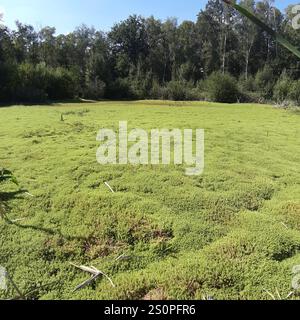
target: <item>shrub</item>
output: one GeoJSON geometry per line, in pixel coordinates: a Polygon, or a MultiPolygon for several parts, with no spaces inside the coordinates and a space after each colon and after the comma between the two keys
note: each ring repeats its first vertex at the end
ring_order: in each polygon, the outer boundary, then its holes
{"type": "Polygon", "coordinates": [[[70,99],[74,98],[76,90],[76,80],[72,72],[62,68],[49,68],[43,63],[36,65],[25,63],[18,66],[16,79],[11,89],[14,93],[14,98],[16,101],[27,102],[43,102],[49,99],[51,100],[70,99]]]}
{"type": "Polygon", "coordinates": [[[197,88],[189,88],[187,91],[186,100],[191,101],[198,101],[205,100],[205,96],[204,96],[203,92],[196,87],[197,88]]]}
{"type": "Polygon", "coordinates": [[[31,64],[27,63],[23,63],[18,66],[18,70],[17,79],[14,90],[15,90],[15,96],[17,101],[26,102],[41,102],[47,100],[48,97],[46,92],[47,80],[46,73],[46,69],[41,65],[35,66],[31,64]]]}
{"type": "Polygon", "coordinates": [[[186,100],[187,96],[187,86],[186,82],[182,81],[172,81],[168,83],[166,87],[168,99],[171,100],[178,101],[182,100],[180,101],[186,100]]]}
{"type": "Polygon", "coordinates": [[[130,82],[128,78],[123,79],[119,78],[118,78],[109,85],[106,92],[106,96],[107,98],[116,99],[131,99],[135,98],[134,94],[132,91],[130,82]]]}
{"type": "Polygon", "coordinates": [[[168,83],[167,84],[164,88],[159,88],[161,89],[155,88],[156,92],[160,92],[161,98],[164,99],[172,100],[177,101],[183,101],[187,100],[191,101],[202,100],[204,99],[202,95],[201,96],[201,91],[200,91],[197,86],[196,88],[192,82],[188,82],[183,80],[184,81],[172,81],[168,83]]]}
{"type": "Polygon", "coordinates": [[[76,94],[76,78],[74,74],[70,71],[62,68],[55,69],[48,69],[48,73],[47,75],[48,79],[47,84],[46,91],[49,99],[54,100],[69,99],[73,99],[76,94]]]}
{"type": "Polygon", "coordinates": [[[293,84],[292,80],[287,76],[284,73],[278,80],[275,85],[274,90],[273,98],[279,103],[281,103],[289,99],[290,95],[291,88],[293,84]]]}
{"type": "Polygon", "coordinates": [[[106,84],[101,80],[97,77],[93,80],[89,79],[86,82],[86,87],[84,91],[84,97],[88,99],[91,99],[98,100],[103,98],[105,94],[106,84]]]}
{"type": "Polygon", "coordinates": [[[165,93],[165,88],[160,85],[158,81],[154,80],[156,81],[153,81],[152,87],[150,91],[150,95],[152,99],[163,99],[166,94],[165,93]]]}
{"type": "Polygon", "coordinates": [[[290,92],[290,99],[294,101],[297,105],[300,105],[300,80],[296,80],[298,81],[294,81],[292,84],[290,92]]]}
{"type": "Polygon", "coordinates": [[[149,77],[148,79],[147,74],[144,79],[135,78],[131,79],[128,79],[129,87],[129,89],[131,93],[131,97],[137,99],[146,99],[150,97],[150,94],[152,86],[152,81],[149,77]]]}
{"type": "Polygon", "coordinates": [[[240,94],[237,85],[235,78],[228,74],[223,74],[220,72],[213,72],[208,78],[205,83],[206,88],[209,100],[217,102],[232,103],[237,102],[240,94]]]}
{"type": "Polygon", "coordinates": [[[273,94],[273,89],[275,81],[274,80],[274,76],[272,68],[270,66],[266,65],[265,67],[256,74],[255,81],[256,90],[260,93],[261,97],[265,99],[269,99],[272,98],[273,94]]]}
{"type": "Polygon", "coordinates": [[[255,92],[256,89],[255,80],[253,76],[249,75],[247,79],[246,80],[244,75],[241,75],[239,79],[239,89],[243,92],[255,92]]]}
{"type": "Polygon", "coordinates": [[[16,84],[15,84],[17,77],[18,72],[18,68],[17,64],[11,63],[4,63],[0,61],[0,101],[2,102],[6,101],[5,102],[11,101],[13,100],[14,92],[15,87],[16,89],[16,84]]]}

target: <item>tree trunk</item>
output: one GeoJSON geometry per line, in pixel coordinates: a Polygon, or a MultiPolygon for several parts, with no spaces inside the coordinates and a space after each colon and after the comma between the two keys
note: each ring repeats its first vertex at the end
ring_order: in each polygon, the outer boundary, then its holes
{"type": "Polygon", "coordinates": [[[246,54],[246,58],[245,65],[246,63],[245,68],[245,80],[248,80],[248,73],[249,59],[249,51],[247,51],[246,54]]]}
{"type": "Polygon", "coordinates": [[[222,73],[225,74],[226,60],[226,56],[227,40],[227,32],[225,31],[224,39],[224,43],[222,57],[222,73]]]}

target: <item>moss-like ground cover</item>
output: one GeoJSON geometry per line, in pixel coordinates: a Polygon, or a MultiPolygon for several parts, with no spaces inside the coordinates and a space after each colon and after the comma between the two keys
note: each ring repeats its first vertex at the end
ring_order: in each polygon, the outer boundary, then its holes
{"type": "MultiPolygon", "coordinates": [[[[29,298],[43,299],[202,299],[209,297],[216,299],[271,299],[267,291],[284,299],[292,290],[293,267],[300,264],[300,121],[298,113],[260,105],[229,105],[202,103],[144,102],[109,102],[73,104],[56,104],[49,106],[20,106],[0,108],[0,165],[13,171],[20,182],[21,192],[12,183],[0,184],[1,200],[8,206],[5,217],[0,218],[0,265],[7,268],[21,291],[29,298]],[[206,132],[205,172],[202,176],[187,177],[183,166],[129,166],[98,165],[95,156],[99,143],[95,139],[100,128],[118,128],[119,120],[128,120],[129,129],[140,128],[150,130],[154,128],[204,128],[206,132]],[[106,278],[99,278],[95,284],[75,293],[74,288],[90,276],[72,267],[71,262],[96,267],[111,277],[117,288],[113,288],[106,278]],[[103,183],[107,181],[116,192],[112,193],[103,183]]],[[[10,285],[8,292],[0,291],[1,299],[17,296],[10,285]]],[[[291,299],[300,299],[297,293],[291,299]]]]}

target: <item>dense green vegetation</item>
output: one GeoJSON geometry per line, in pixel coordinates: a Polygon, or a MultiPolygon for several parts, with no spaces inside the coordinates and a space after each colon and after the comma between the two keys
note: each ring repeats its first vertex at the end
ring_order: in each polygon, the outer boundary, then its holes
{"type": "MultiPolygon", "coordinates": [[[[80,104],[55,104],[51,106],[26,107],[24,106],[0,108],[0,161],[3,166],[12,170],[19,181],[20,188],[7,180],[0,184],[0,197],[6,208],[5,218],[0,219],[0,264],[7,268],[20,290],[29,298],[44,299],[142,299],[165,298],[201,299],[209,297],[216,299],[271,299],[266,290],[277,297],[277,290],[283,299],[291,292],[292,268],[300,263],[300,145],[299,111],[277,109],[267,105],[237,104],[216,104],[204,102],[175,102],[145,101],[141,102],[108,102],[80,104]],[[118,129],[119,119],[129,119],[129,129],[140,127],[149,130],[153,128],[204,128],[206,132],[206,167],[203,176],[187,177],[183,166],[102,166],[96,163],[95,155],[98,145],[95,134],[103,127],[118,129]],[[70,262],[96,267],[111,277],[117,288],[113,288],[106,278],[100,278],[95,284],[75,293],[74,288],[89,277],[72,266],[70,262]],[[104,185],[106,181],[114,190],[114,194],[104,185]]],[[[10,298],[16,296],[10,285],[9,292],[0,291],[0,298],[10,298]]],[[[296,291],[289,299],[300,299],[296,291]]],[[[285,79],[281,79],[283,89],[285,79]]]]}
{"type": "MultiPolygon", "coordinates": [[[[16,30],[12,31],[4,26],[0,27],[0,102],[37,102],[77,98],[96,99],[140,99],[207,100],[231,102],[244,101],[255,102],[274,101],[286,104],[291,102],[299,104],[299,59],[277,44],[272,37],[236,11],[219,0],[209,0],[205,9],[200,12],[196,22],[185,21],[179,25],[175,18],[163,22],[152,17],[148,18],[133,16],[115,25],[110,32],[105,33],[83,25],[68,35],[57,35],[54,28],[46,27],[38,31],[31,26],[17,22],[16,30]],[[288,83],[283,91],[283,76],[288,83]],[[219,92],[214,91],[218,84],[219,92]],[[275,85],[278,90],[274,92],[275,85]]],[[[294,44],[300,43],[299,32],[291,27],[293,15],[290,6],[284,14],[277,9],[270,0],[256,2],[252,0],[244,0],[239,3],[247,8],[268,25],[294,44]]]]}

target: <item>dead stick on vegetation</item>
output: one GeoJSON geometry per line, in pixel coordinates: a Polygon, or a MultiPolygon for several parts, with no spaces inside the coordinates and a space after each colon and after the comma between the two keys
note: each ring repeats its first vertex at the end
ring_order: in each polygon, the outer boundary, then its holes
{"type": "Polygon", "coordinates": [[[32,193],[26,192],[25,193],[25,194],[31,197],[34,197],[34,195],[30,194],[32,193]]]}
{"type": "Polygon", "coordinates": [[[280,300],[282,300],[282,298],[279,292],[278,288],[276,288],[276,293],[280,300]]]}
{"type": "Polygon", "coordinates": [[[105,182],[105,185],[109,188],[112,193],[116,193],[115,192],[108,183],[109,182],[105,182]]]}
{"type": "Polygon", "coordinates": [[[294,291],[290,292],[287,296],[287,300],[288,299],[292,296],[294,295],[294,291]]]}
{"type": "MultiPolygon", "coordinates": [[[[279,292],[278,288],[276,288],[276,294],[278,297],[278,299],[275,297],[276,296],[272,294],[272,293],[265,289],[264,290],[273,300],[283,300],[283,299],[280,293],[279,292]]],[[[286,296],[285,300],[289,299],[290,298],[294,295],[295,292],[293,291],[291,292],[286,296]]]]}
{"type": "Polygon", "coordinates": [[[116,261],[120,260],[124,258],[125,254],[123,252],[123,254],[119,256],[114,260],[116,261]]]}
{"type": "Polygon", "coordinates": [[[121,254],[123,255],[118,256],[115,260],[115,261],[126,260],[130,260],[131,258],[132,257],[124,254],[126,253],[121,254]]]}
{"type": "Polygon", "coordinates": [[[283,222],[280,223],[287,229],[289,229],[287,225],[283,222]]]}
{"type": "Polygon", "coordinates": [[[268,290],[264,289],[264,290],[273,300],[277,300],[274,295],[270,292],[268,290]]]}
{"type": "Polygon", "coordinates": [[[26,218],[20,218],[16,219],[10,221],[13,223],[20,222],[26,220],[26,218]]]}
{"type": "Polygon", "coordinates": [[[109,277],[103,272],[92,266],[91,267],[81,266],[76,265],[72,263],[70,264],[72,265],[78,269],[79,269],[90,274],[91,274],[91,278],[85,281],[81,284],[76,287],[74,291],[74,292],[84,288],[89,285],[96,280],[99,276],[103,276],[108,279],[113,288],[115,286],[113,282],[110,277],[109,277]]]}

